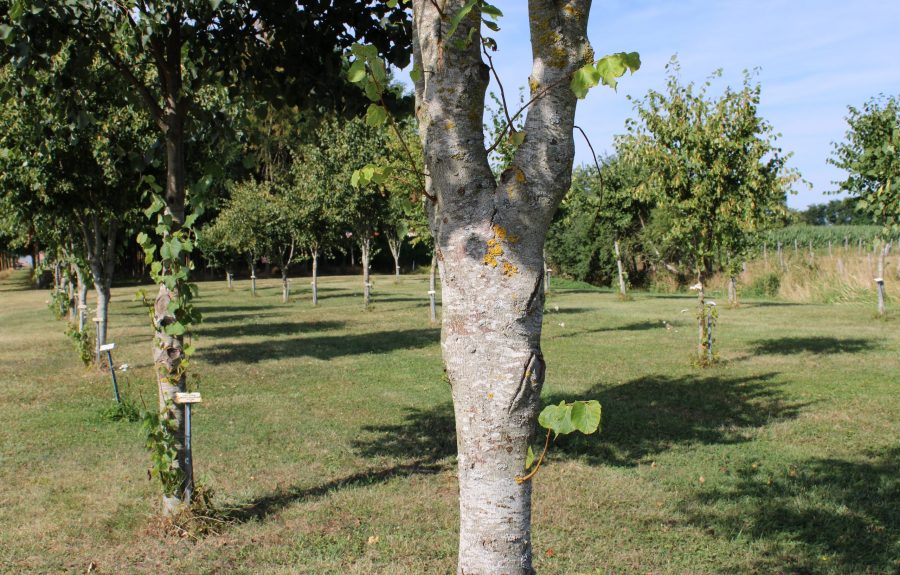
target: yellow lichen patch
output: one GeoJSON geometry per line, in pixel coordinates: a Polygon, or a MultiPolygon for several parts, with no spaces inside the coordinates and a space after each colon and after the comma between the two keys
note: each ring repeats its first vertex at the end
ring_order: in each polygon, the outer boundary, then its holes
{"type": "Polygon", "coordinates": [[[504,254],[503,250],[499,240],[495,239],[492,239],[487,242],[488,248],[484,256],[483,260],[485,264],[495,268],[499,262],[498,258],[504,254]]]}
{"type": "Polygon", "coordinates": [[[449,120],[445,122],[445,127],[447,130],[451,130],[455,128],[455,123],[452,121],[449,120]]]}
{"type": "Polygon", "coordinates": [[[540,83],[532,77],[529,77],[529,81],[528,81],[531,94],[534,94],[538,89],[540,85],[540,83]]]}
{"type": "Polygon", "coordinates": [[[526,179],[526,177],[524,173],[521,169],[517,167],[516,169],[515,176],[516,181],[521,184],[521,183],[525,183],[526,179]]]}
{"type": "Polygon", "coordinates": [[[510,234],[500,225],[494,224],[492,227],[494,237],[487,241],[487,250],[483,258],[483,263],[495,269],[502,262],[502,273],[509,278],[518,273],[518,268],[509,262],[501,259],[504,254],[503,243],[512,244],[518,242],[519,238],[510,234]]]}

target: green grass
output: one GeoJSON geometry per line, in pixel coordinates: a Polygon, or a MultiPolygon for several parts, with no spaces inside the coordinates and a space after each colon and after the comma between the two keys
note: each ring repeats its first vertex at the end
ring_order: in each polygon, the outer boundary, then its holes
{"type": "MultiPolygon", "coordinates": [[[[373,309],[363,312],[359,279],[323,278],[318,309],[310,305],[308,280],[294,282],[295,301],[283,306],[277,280],[260,282],[259,297],[251,298],[245,281],[230,292],[222,282],[201,284],[199,304],[206,318],[198,333],[194,366],[205,401],[193,415],[197,477],[212,489],[230,522],[220,534],[197,538],[166,536],[157,523],[158,486],[147,479],[148,460],[138,425],[102,417],[113,397],[108,374],[83,368],[63,330],[44,303],[49,293],[11,289],[17,275],[0,286],[0,570],[4,573],[85,573],[93,562],[96,573],[359,574],[445,574],[455,571],[457,511],[452,407],[441,365],[438,328],[428,322],[427,277],[375,277],[373,309]]],[[[722,309],[716,336],[723,363],[701,372],[688,366],[694,338],[692,297],[633,292],[633,301],[621,302],[609,291],[559,282],[547,304],[543,343],[548,365],[545,399],[599,399],[604,407],[602,434],[588,438],[560,438],[535,480],[534,541],[537,568],[540,574],[894,574],[900,570],[900,322],[872,319],[871,304],[797,305],[774,301],[748,301],[738,309],[722,309]]],[[[115,360],[131,366],[122,384],[137,402],[155,403],[147,314],[128,288],[114,290],[109,338],[117,344],[115,360]]]]}

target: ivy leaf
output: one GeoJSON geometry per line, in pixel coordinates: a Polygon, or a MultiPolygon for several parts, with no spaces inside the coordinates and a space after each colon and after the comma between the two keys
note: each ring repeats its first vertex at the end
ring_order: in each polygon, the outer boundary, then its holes
{"type": "Polygon", "coordinates": [[[531,446],[529,446],[526,453],[525,470],[530,469],[534,462],[535,456],[533,450],[531,446]]]}
{"type": "Polygon", "coordinates": [[[409,75],[413,82],[418,82],[422,77],[422,69],[418,62],[415,62],[411,71],[409,75]]]}
{"type": "Polygon", "coordinates": [[[154,214],[158,212],[166,206],[164,202],[159,196],[154,196],[153,200],[150,206],[146,210],[145,208],[144,214],[149,218],[154,214]]]}
{"type": "Polygon", "coordinates": [[[525,131],[517,131],[511,128],[508,140],[511,145],[515,146],[519,146],[524,142],[525,136],[525,131]]]}

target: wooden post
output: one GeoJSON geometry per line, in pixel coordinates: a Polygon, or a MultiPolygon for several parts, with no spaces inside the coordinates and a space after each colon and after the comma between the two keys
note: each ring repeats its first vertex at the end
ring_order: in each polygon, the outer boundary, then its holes
{"type": "Polygon", "coordinates": [[[184,406],[185,413],[185,417],[184,421],[185,425],[185,483],[184,500],[189,507],[191,503],[194,486],[193,470],[192,447],[192,431],[191,408],[192,404],[202,402],[201,394],[198,392],[176,392],[174,400],[175,404],[184,406]]]}
{"type": "Polygon", "coordinates": [[[114,366],[111,355],[111,351],[116,348],[115,343],[108,343],[99,347],[100,352],[106,352],[114,391],[115,398],[117,403],[121,403],[121,400],[114,366]]]}

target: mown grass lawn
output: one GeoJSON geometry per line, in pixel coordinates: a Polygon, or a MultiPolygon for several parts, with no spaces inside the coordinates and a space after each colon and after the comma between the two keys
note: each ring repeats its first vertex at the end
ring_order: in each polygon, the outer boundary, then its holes
{"type": "MultiPolygon", "coordinates": [[[[138,424],[105,420],[101,414],[113,399],[108,375],[81,367],[72,345],[45,305],[48,292],[21,290],[14,278],[0,286],[0,570],[5,573],[356,574],[444,574],[455,572],[457,514],[452,407],[440,360],[439,329],[428,322],[427,278],[377,276],[372,310],[363,312],[358,278],[332,277],[321,280],[320,307],[311,307],[307,280],[294,280],[294,302],[282,305],[277,281],[265,281],[254,299],[243,281],[229,291],[223,283],[202,283],[199,304],[204,313],[193,368],[205,401],[194,413],[197,479],[212,489],[229,522],[219,534],[180,538],[162,533],[156,520],[158,486],[147,478],[148,459],[138,424]]],[[[547,304],[543,344],[548,364],[545,400],[599,398],[605,414],[600,436],[560,440],[535,480],[534,545],[539,574],[896,574],[900,563],[900,316],[875,321],[872,304],[795,305],[774,301],[749,301],[737,309],[722,309],[717,337],[723,363],[707,370],[691,369],[693,300],[689,296],[641,294],[624,303],[608,291],[558,282],[547,304]]],[[[131,288],[114,289],[109,339],[118,344],[114,361],[131,365],[123,385],[137,402],[155,403],[148,317],[131,288]]]]}

